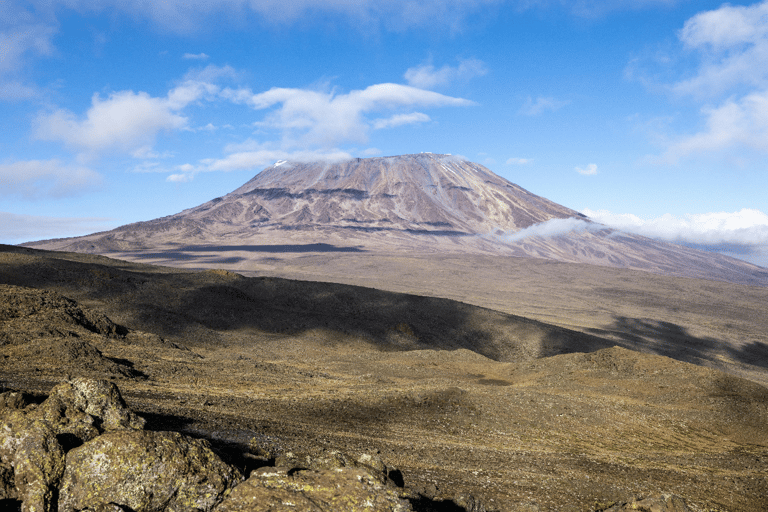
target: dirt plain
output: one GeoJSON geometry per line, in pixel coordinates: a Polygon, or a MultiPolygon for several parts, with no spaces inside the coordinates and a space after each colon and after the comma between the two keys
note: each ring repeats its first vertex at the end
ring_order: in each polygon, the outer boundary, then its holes
{"type": "Polygon", "coordinates": [[[416,510],[460,511],[470,494],[489,511],[595,511],[632,496],[671,493],[682,496],[693,510],[752,511],[768,510],[768,349],[767,288],[539,260],[495,257],[341,254],[322,252],[266,255],[247,277],[224,270],[201,271],[144,265],[95,256],[2,246],[0,252],[0,381],[3,387],[43,395],[66,374],[106,377],[118,384],[129,405],[158,430],[176,430],[209,439],[245,470],[269,462],[279,453],[328,449],[376,451],[402,473],[403,490],[416,510]]]}

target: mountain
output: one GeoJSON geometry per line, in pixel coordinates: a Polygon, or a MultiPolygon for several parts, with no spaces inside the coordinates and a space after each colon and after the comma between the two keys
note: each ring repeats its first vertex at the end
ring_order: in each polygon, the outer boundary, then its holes
{"type": "Polygon", "coordinates": [[[197,266],[222,266],[242,271],[251,269],[249,263],[270,253],[343,252],[433,254],[453,253],[529,257],[649,271],[662,274],[713,279],[747,284],[768,285],[768,270],[740,260],[616,231],[593,222],[580,213],[536,195],[504,179],[484,167],[453,155],[422,154],[328,162],[277,162],[233,192],[177,214],[82,237],[34,242],[23,245],[36,248],[115,255],[125,259],[137,259],[197,266]]]}

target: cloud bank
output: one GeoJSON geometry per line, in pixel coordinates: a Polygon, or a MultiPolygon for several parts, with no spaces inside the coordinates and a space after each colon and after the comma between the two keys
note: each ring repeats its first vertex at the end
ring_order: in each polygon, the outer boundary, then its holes
{"type": "Polygon", "coordinates": [[[746,208],[736,212],[719,212],[699,214],[689,214],[681,217],[667,214],[654,219],[642,219],[632,214],[617,214],[602,210],[597,211],[585,209],[581,212],[595,221],[620,230],[670,242],[692,245],[703,249],[726,253],[768,268],[768,215],[758,210],[746,208]]]}
{"type": "Polygon", "coordinates": [[[551,219],[547,221],[533,225],[529,227],[513,233],[506,233],[496,237],[507,243],[514,243],[527,238],[534,237],[553,237],[565,235],[572,232],[578,233],[586,231],[598,231],[605,228],[603,226],[583,220],[575,218],[568,218],[564,219],[551,219]]]}

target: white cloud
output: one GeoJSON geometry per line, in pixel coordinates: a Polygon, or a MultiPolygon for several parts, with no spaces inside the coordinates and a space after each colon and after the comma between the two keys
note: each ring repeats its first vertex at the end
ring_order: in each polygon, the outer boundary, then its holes
{"type": "Polygon", "coordinates": [[[200,166],[196,168],[198,172],[215,171],[224,171],[249,170],[271,164],[278,160],[297,161],[314,161],[318,160],[331,161],[341,161],[353,158],[350,154],[341,150],[315,151],[309,150],[291,151],[268,149],[232,153],[221,159],[209,159],[202,161],[200,166]]]}
{"type": "MultiPolygon", "coordinates": [[[[0,30],[0,75],[19,69],[23,65],[29,53],[38,56],[46,56],[53,53],[52,39],[57,30],[49,24],[36,22],[26,23],[21,22],[0,30]]],[[[14,12],[14,16],[19,14],[14,12]]]]}
{"type": "Polygon", "coordinates": [[[371,126],[375,129],[391,128],[410,124],[414,124],[428,122],[431,120],[429,116],[423,113],[415,112],[416,113],[404,114],[398,114],[387,118],[374,120],[371,126]]]}
{"type": "Polygon", "coordinates": [[[591,163],[584,168],[579,167],[575,167],[575,171],[583,175],[596,175],[598,172],[597,164],[591,163]]]}
{"type": "Polygon", "coordinates": [[[37,19],[24,5],[17,5],[13,2],[3,2],[0,6],[0,100],[19,100],[33,98],[39,94],[38,86],[28,82],[24,75],[28,64],[36,58],[53,55],[55,51],[52,41],[57,31],[56,24],[44,19],[37,19]]]}
{"type": "Polygon", "coordinates": [[[660,161],[672,163],[683,157],[693,154],[698,154],[726,150],[732,148],[749,148],[763,152],[768,152],[768,91],[758,91],[739,99],[730,99],[716,108],[706,108],[701,112],[706,118],[706,129],[696,134],[680,137],[670,143],[660,161]]]}
{"type": "Polygon", "coordinates": [[[437,70],[432,64],[424,64],[408,69],[404,75],[404,77],[410,86],[428,89],[447,85],[457,80],[467,80],[477,76],[481,76],[487,74],[487,69],[485,65],[482,61],[475,59],[462,59],[457,67],[453,67],[446,65],[437,70]]]}
{"type": "MultiPolygon", "coordinates": [[[[768,0],[749,6],[733,6],[725,3],[717,9],[700,12],[686,21],[677,35],[686,50],[678,55],[666,55],[665,59],[658,59],[669,73],[676,65],[684,69],[693,69],[690,74],[666,85],[663,89],[679,96],[687,96],[702,103],[700,110],[701,128],[689,130],[686,135],[667,135],[661,138],[661,144],[666,148],[660,156],[649,158],[658,163],[673,164],[682,158],[718,154],[729,157],[736,151],[745,149],[768,153],[768,0]],[[686,57],[692,59],[692,67],[685,61],[686,57]]],[[[634,76],[640,68],[635,60],[628,67],[628,73],[634,76]]],[[[653,89],[660,90],[660,86],[651,79],[639,77],[653,89]]]]}
{"type": "Polygon", "coordinates": [[[307,16],[321,13],[342,16],[360,30],[380,25],[393,30],[401,30],[427,24],[445,26],[455,29],[460,28],[463,20],[470,13],[481,11],[488,6],[500,4],[506,0],[283,0],[222,0],[214,2],[207,0],[166,0],[159,2],[149,2],[141,0],[59,0],[52,2],[83,10],[101,11],[105,10],[126,12],[131,15],[147,19],[166,30],[177,32],[191,32],[201,29],[214,16],[221,14],[236,23],[246,19],[256,18],[274,24],[286,25],[307,16]]]}
{"type": "Polygon", "coordinates": [[[768,85],[768,0],[749,6],[734,6],[726,4],[715,10],[701,12],[687,20],[679,34],[680,39],[688,49],[701,51],[702,63],[695,76],[677,83],[672,87],[676,92],[697,95],[707,95],[721,93],[739,85],[764,88],[768,85]]]}
{"type": "Polygon", "coordinates": [[[14,214],[0,211],[0,243],[15,244],[44,239],[69,237],[83,235],[95,232],[111,229],[115,226],[112,218],[63,218],[14,214]]]}
{"type": "Polygon", "coordinates": [[[101,176],[94,171],[82,166],[63,165],[58,159],[40,160],[18,161],[4,164],[0,164],[0,196],[20,196],[28,199],[69,197],[81,195],[97,186],[101,183],[101,176]]]}
{"type": "Polygon", "coordinates": [[[564,219],[552,219],[529,227],[516,232],[500,235],[494,235],[508,243],[513,243],[533,236],[544,237],[554,237],[564,235],[572,232],[595,231],[605,228],[602,226],[579,219],[573,218],[568,218],[564,219]]]}
{"type": "Polygon", "coordinates": [[[114,149],[128,153],[144,151],[147,146],[151,147],[158,131],[180,129],[186,125],[187,119],[174,112],[172,107],[181,104],[181,100],[177,97],[170,101],[163,98],[154,98],[143,92],[122,91],[111,94],[107,99],[101,99],[97,93],[92,97],[92,105],[86,114],[85,119],[79,120],[75,114],[67,110],[62,109],[49,114],[41,114],[36,121],[36,136],[43,140],[59,140],[70,146],[83,150],[90,156],[108,150],[114,149]]]}
{"type": "Polygon", "coordinates": [[[602,210],[594,211],[587,208],[581,211],[591,219],[620,230],[670,242],[692,244],[702,248],[726,253],[764,266],[768,265],[768,215],[758,210],[746,208],[735,212],[718,212],[698,214],[688,214],[681,217],[668,214],[652,219],[644,219],[632,214],[617,214],[602,210]]]}
{"type": "Polygon", "coordinates": [[[165,180],[169,182],[182,183],[192,181],[193,178],[193,174],[188,174],[179,173],[175,174],[170,174],[165,180]]]}
{"type": "Polygon", "coordinates": [[[183,59],[192,60],[206,60],[210,57],[207,54],[203,53],[196,54],[188,53],[184,53],[182,57],[183,59]]]}
{"type": "Polygon", "coordinates": [[[274,108],[259,125],[283,131],[284,144],[292,145],[333,147],[341,142],[366,142],[370,130],[376,128],[375,122],[366,118],[366,114],[409,107],[469,106],[475,104],[469,100],[447,96],[438,93],[400,84],[384,83],[370,86],[362,90],[354,90],[346,94],[339,94],[305,89],[277,88],[255,94],[245,89],[222,91],[222,96],[232,101],[245,103],[257,110],[274,108]]]}
{"type": "Polygon", "coordinates": [[[0,100],[20,100],[32,98],[38,95],[38,91],[37,87],[33,85],[29,85],[17,80],[11,80],[5,81],[0,78],[0,100]]]}
{"type": "Polygon", "coordinates": [[[646,220],[631,214],[614,214],[605,210],[596,211],[585,209],[581,212],[594,220],[615,228],[651,237],[672,241],[706,244],[729,243],[756,244],[768,244],[768,215],[758,210],[746,208],[736,212],[721,212],[698,214],[688,214],[682,217],[666,214],[658,218],[646,220]]]}
{"type": "Polygon", "coordinates": [[[512,157],[514,158],[509,158],[506,162],[507,165],[525,165],[529,164],[533,162],[533,159],[529,158],[518,158],[512,157]]]}
{"type": "Polygon", "coordinates": [[[550,97],[539,97],[534,100],[530,97],[529,97],[521,108],[519,113],[530,116],[536,116],[548,111],[556,111],[569,104],[569,101],[560,100],[550,97]]]}

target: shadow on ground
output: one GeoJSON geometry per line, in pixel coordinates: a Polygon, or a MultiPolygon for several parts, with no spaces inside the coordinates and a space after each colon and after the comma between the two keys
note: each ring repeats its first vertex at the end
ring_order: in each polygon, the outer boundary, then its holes
{"type": "Polygon", "coordinates": [[[384,351],[425,349],[446,350],[466,349],[498,361],[516,361],[569,352],[597,350],[611,344],[598,337],[447,299],[388,292],[356,286],[265,277],[247,278],[225,271],[192,272],[163,270],[140,266],[130,269],[114,264],[90,263],[60,259],[57,253],[26,250],[24,255],[5,254],[0,268],[0,283],[52,289],[65,296],[90,305],[131,329],[150,332],[188,344],[269,342],[263,335],[310,336],[313,343],[324,345],[353,342],[384,351]]]}
{"type": "Polygon", "coordinates": [[[624,341],[617,344],[629,349],[652,353],[695,364],[701,364],[703,360],[715,361],[723,357],[743,363],[768,369],[768,344],[756,341],[742,346],[736,346],[723,340],[707,337],[695,337],[685,327],[665,321],[616,316],[613,324],[603,329],[594,329],[589,331],[598,336],[612,335],[624,341]]]}

